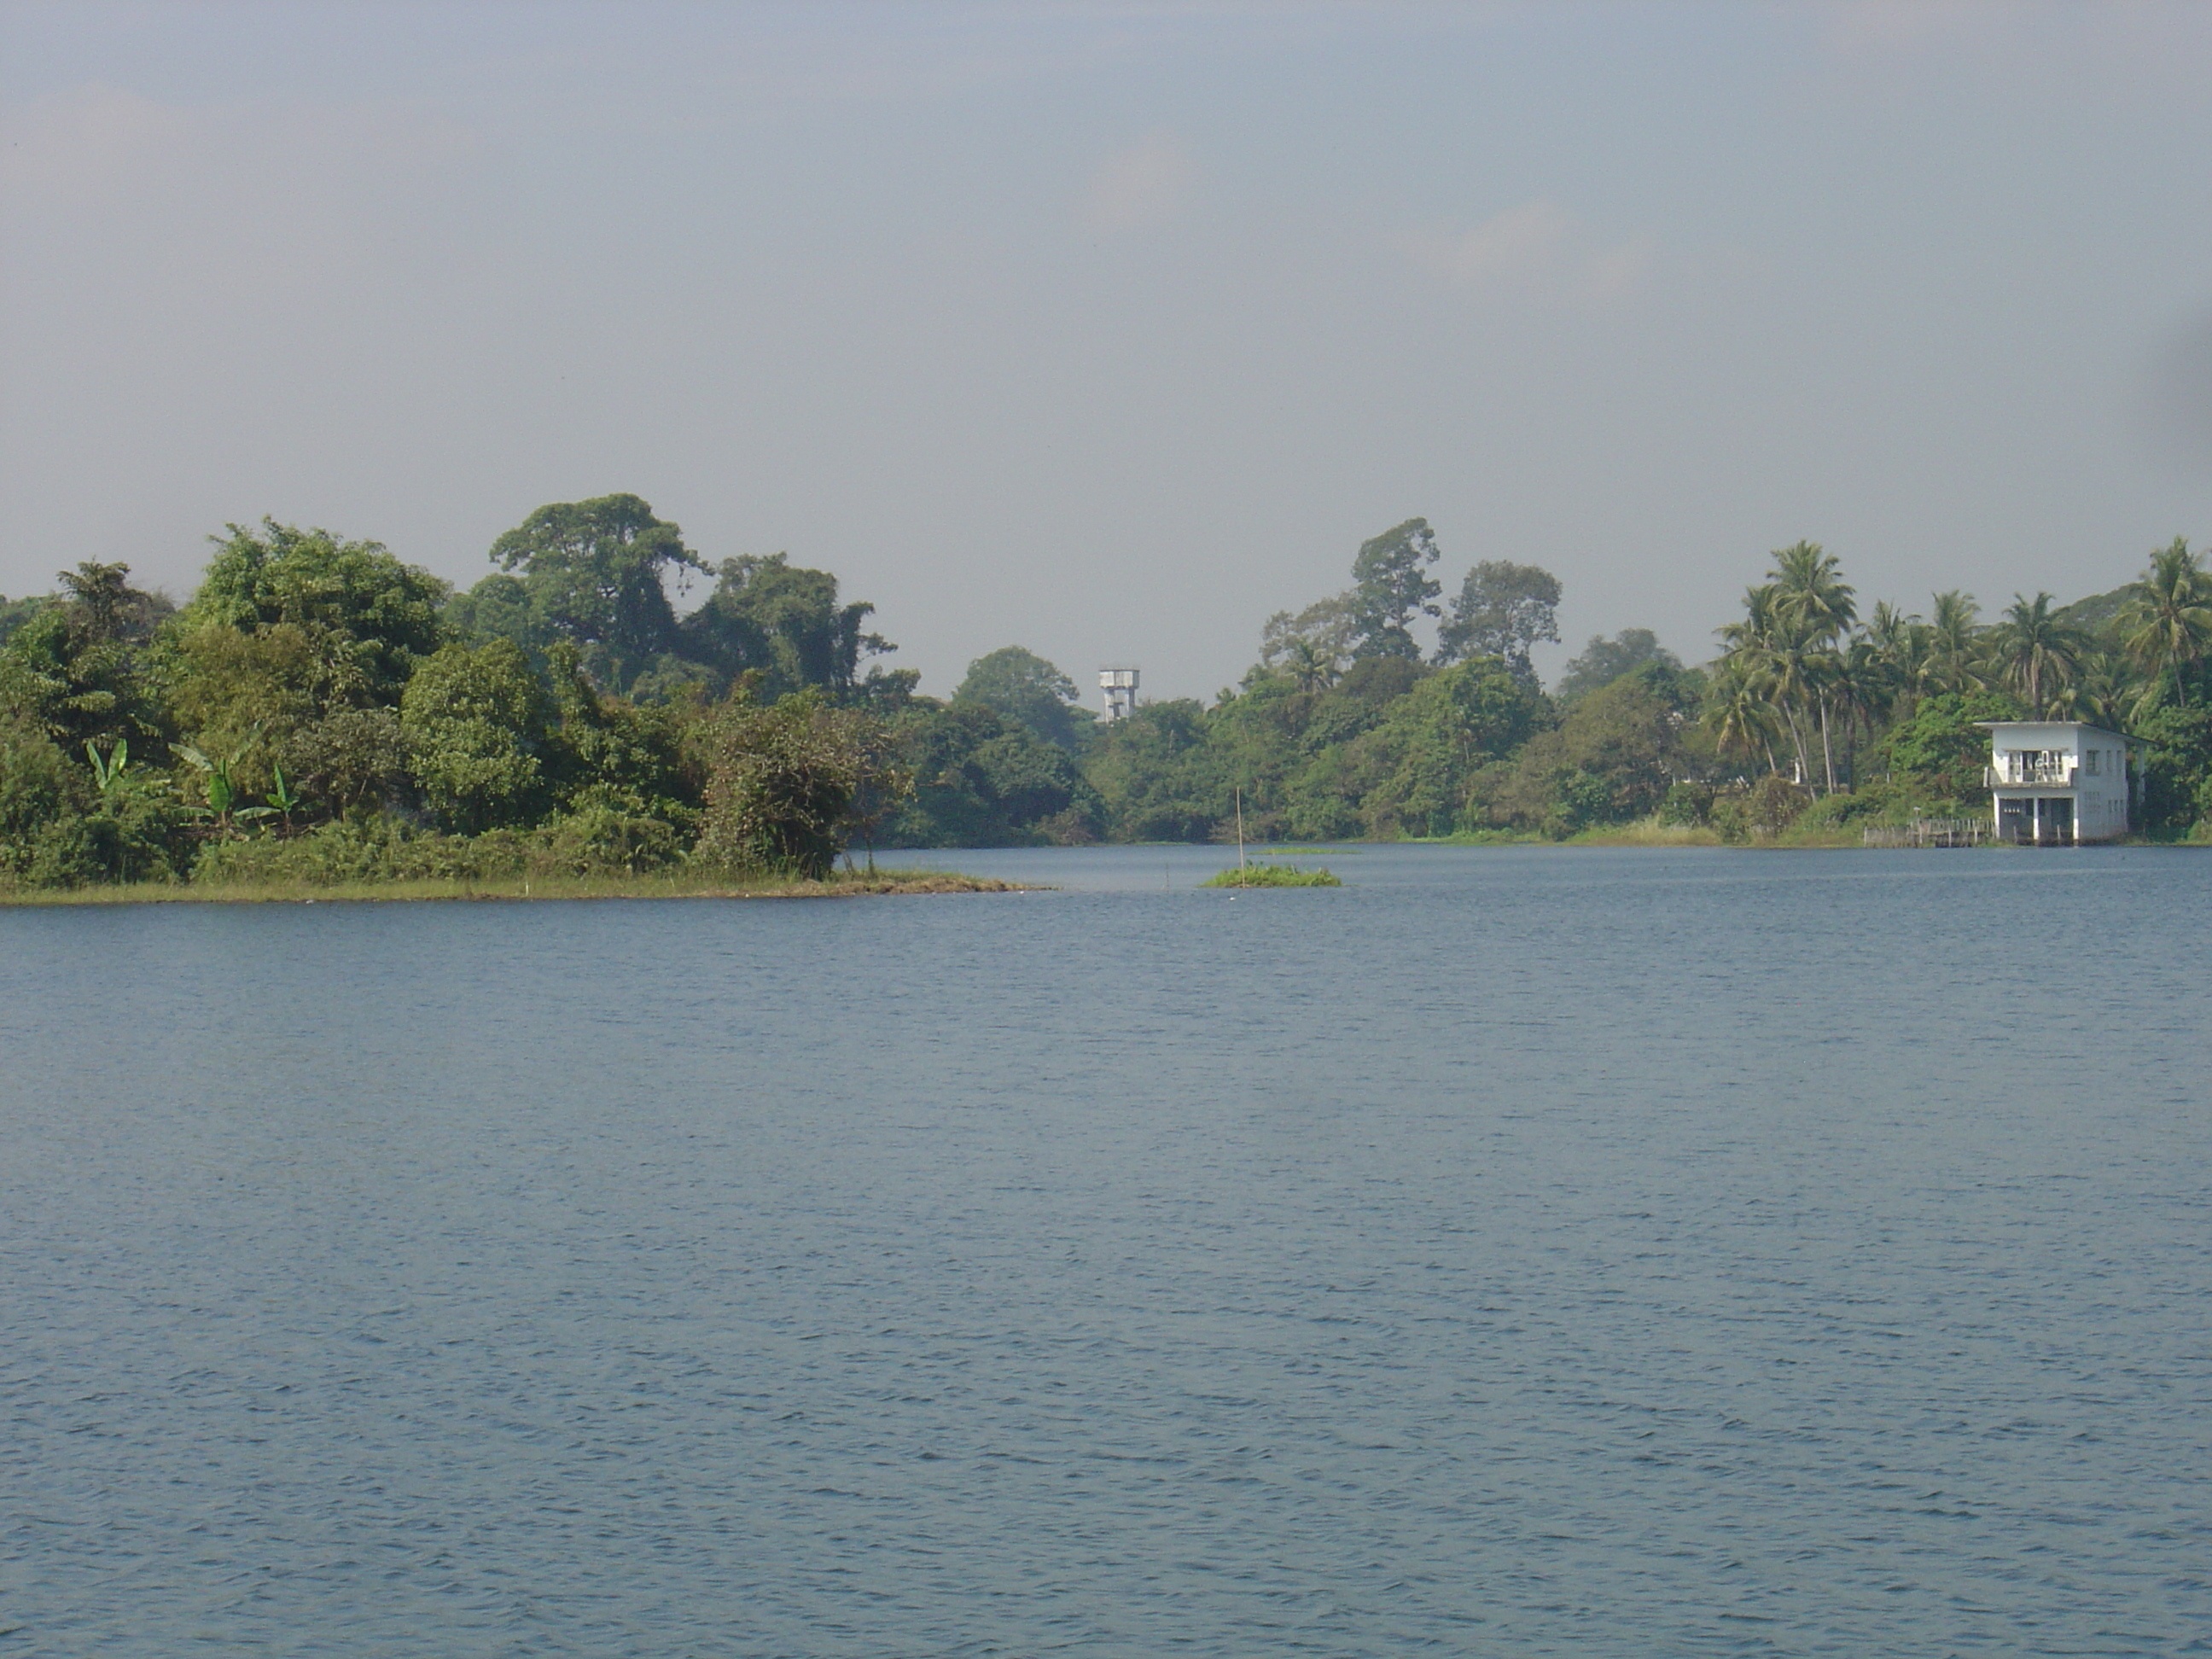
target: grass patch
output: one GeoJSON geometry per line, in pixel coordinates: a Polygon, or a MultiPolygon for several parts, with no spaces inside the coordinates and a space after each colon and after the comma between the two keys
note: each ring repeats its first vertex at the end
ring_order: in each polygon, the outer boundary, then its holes
{"type": "Polygon", "coordinates": [[[1343,882],[1325,868],[1305,870],[1292,866],[1276,865],[1250,865],[1243,867],[1223,870],[1200,884],[1204,887],[1237,888],[1341,887],[1343,882]]]}
{"type": "Polygon", "coordinates": [[[475,879],[459,878],[327,883],[286,882],[146,883],[0,892],[0,905],[45,907],[143,903],[486,901],[711,898],[806,898],[1038,890],[1016,884],[947,872],[882,868],[874,873],[838,872],[820,881],[764,874],[750,878],[678,871],[635,875],[541,876],[475,879]]]}
{"type": "Polygon", "coordinates": [[[1622,824],[1591,828],[1568,839],[1568,845],[1620,847],[1715,847],[1723,844],[1722,836],[1710,826],[1664,823],[1654,817],[1622,824]]]}

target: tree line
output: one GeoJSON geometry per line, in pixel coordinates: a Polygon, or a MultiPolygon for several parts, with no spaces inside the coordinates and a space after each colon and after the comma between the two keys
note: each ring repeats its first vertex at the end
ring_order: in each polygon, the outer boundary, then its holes
{"type": "MultiPolygon", "coordinates": [[[[2047,592],[2019,596],[1991,623],[1963,591],[1935,594],[1927,617],[1884,601],[1863,615],[1836,557],[1811,542],[1778,550],[1705,665],[1688,667],[1642,628],[1590,639],[1547,690],[1532,668],[1533,647],[1557,641],[1561,582],[1542,568],[1499,560],[1476,562],[1446,601],[1432,529],[1413,519],[1362,545],[1344,591],[1266,620],[1253,669],[1212,701],[1153,702],[1113,726],[1084,725],[1067,818],[1030,823],[1055,838],[1092,831],[1106,840],[1197,839],[1223,835],[1240,799],[1248,832],[1294,839],[1564,836],[1650,820],[1733,841],[1837,836],[1862,823],[1988,815],[1986,720],[2033,717],[2087,720],[2137,738],[2141,825],[2157,836],[2212,836],[2212,580],[2184,541],[2154,551],[2137,581],[2063,606],[2047,592]],[[1436,643],[1425,653],[1413,635],[1425,618],[1436,643]]],[[[1010,655],[1029,660],[1024,702],[979,682],[958,694],[1069,740],[1025,708],[1074,692],[1048,664],[1003,653],[976,665],[1003,682],[1010,655]]]]}
{"type": "Polygon", "coordinates": [[[185,604],[132,586],[126,564],[80,564],[52,594],[0,605],[0,881],[23,885],[191,879],[329,880],[561,871],[586,874],[680,867],[820,875],[850,848],[1209,839],[1228,834],[1238,806],[1256,838],[1563,836],[1648,818],[1747,840],[1917,814],[1982,815],[1985,718],[2081,718],[2139,738],[2145,823],[2156,835],[2212,834],[2212,580],[2183,541],[2155,552],[2137,582],[2069,605],[2023,595],[1989,623],[1967,593],[1936,593],[1926,617],[1881,602],[1863,613],[1835,557],[1811,542],[1778,550],[1704,666],[1687,666],[1643,629],[1591,640],[1548,689],[1533,667],[1534,647],[1557,641],[1560,580],[1536,565],[1479,561],[1446,599],[1435,532],[1413,518],[1361,544],[1341,592],[1266,618],[1251,670],[1212,700],[1158,700],[1111,725],[1097,720],[1057,666],[1014,645],[979,658],[949,699],[926,697],[834,575],[775,556],[705,561],[637,496],[544,506],[489,549],[495,571],[460,592],[377,544],[275,523],[228,528],[185,604]],[[679,616],[669,590],[701,583],[703,600],[679,616]]]}

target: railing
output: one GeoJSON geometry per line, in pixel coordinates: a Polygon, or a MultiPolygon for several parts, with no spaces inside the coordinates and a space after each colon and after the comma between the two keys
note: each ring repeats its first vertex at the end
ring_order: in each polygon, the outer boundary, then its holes
{"type": "Polygon", "coordinates": [[[2039,764],[2025,766],[1984,767],[1984,787],[1991,788],[2014,787],[2075,787],[2079,775],[2078,766],[2039,764]]]}
{"type": "Polygon", "coordinates": [[[1870,826],[1863,830],[1863,845],[1870,848],[1936,848],[1978,846],[1994,838],[1990,820],[1977,818],[1915,818],[1906,824],[1870,826]]]}

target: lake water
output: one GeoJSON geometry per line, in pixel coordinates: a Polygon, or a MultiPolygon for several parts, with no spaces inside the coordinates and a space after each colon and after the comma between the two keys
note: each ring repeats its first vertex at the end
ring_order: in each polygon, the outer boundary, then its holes
{"type": "Polygon", "coordinates": [[[1060,884],[1058,893],[816,902],[216,906],[0,912],[0,1656],[350,1656],[2137,1655],[2212,1651],[2211,859],[2177,850],[1815,854],[1405,848],[1332,854],[1340,891],[1196,892],[1215,849],[928,854],[930,862],[1060,884]]]}

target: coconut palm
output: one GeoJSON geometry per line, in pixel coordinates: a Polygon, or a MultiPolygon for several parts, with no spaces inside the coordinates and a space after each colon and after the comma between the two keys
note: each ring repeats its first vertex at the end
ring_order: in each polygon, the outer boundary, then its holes
{"type": "Polygon", "coordinates": [[[1747,588],[1744,598],[1744,618],[1724,624],[1715,632],[1730,652],[1763,646],[1774,632],[1774,607],[1778,592],[1771,583],[1747,588]]]}
{"type": "Polygon", "coordinates": [[[1720,753],[1751,758],[1756,753],[1764,753],[1770,774],[1779,771],[1772,745],[1778,731],[1776,710],[1763,695],[1756,676],[1732,659],[1723,660],[1705,699],[1705,716],[1720,753]]]}
{"type": "Polygon", "coordinates": [[[2068,691],[2088,646],[2087,636],[2054,614],[2054,596],[2045,591],[2031,600],[2019,594],[1991,635],[1992,657],[2005,681],[2021,695],[2033,717],[2046,718],[2063,709],[2068,691]]]}
{"type": "Polygon", "coordinates": [[[1983,689],[1985,682],[1979,668],[1981,638],[1978,607],[1972,596],[1957,589],[1935,594],[1934,611],[1929,627],[1924,680],[1931,690],[1962,694],[1983,689]]]}
{"type": "Polygon", "coordinates": [[[1877,604],[1866,626],[1866,638],[1878,655],[1886,672],[1892,703],[1907,706],[1927,689],[1933,632],[1917,613],[1905,613],[1885,600],[1877,604]]]}
{"type": "Polygon", "coordinates": [[[1782,714],[1796,750],[1801,781],[1811,779],[1808,728],[1818,716],[1830,654],[1808,635],[1792,629],[1775,633],[1753,657],[1749,664],[1765,696],[1782,714]]]}
{"type": "Polygon", "coordinates": [[[2212,653],[2212,581],[2183,538],[2178,538],[2166,548],[2157,551],[2119,616],[2125,651],[2147,675],[2135,711],[2144,714],[2169,699],[2186,703],[2189,696],[2188,672],[2212,653]]]}
{"type": "Polygon", "coordinates": [[[1832,710],[1828,690],[1837,667],[1836,650],[1856,622],[1855,590],[1840,580],[1838,560],[1816,544],[1803,541],[1775,552],[1770,580],[1776,591],[1774,607],[1777,622],[1791,635],[1800,653],[1795,696],[1820,731],[1826,787],[1832,793],[1837,787],[1830,728],[1832,710]]]}
{"type": "Polygon", "coordinates": [[[2085,653],[2063,696],[2063,715],[2112,731],[2120,730],[2124,710],[2140,697],[2142,686],[2125,656],[2112,652],[2092,649],[2085,653]]]}
{"type": "Polygon", "coordinates": [[[1856,622],[1855,589],[1840,580],[1838,560],[1816,544],[1803,541],[1776,552],[1770,580],[1777,590],[1776,610],[1780,618],[1795,623],[1818,643],[1831,642],[1847,632],[1856,622]]]}
{"type": "Polygon", "coordinates": [[[1800,780],[1811,776],[1806,717],[1816,700],[1820,669],[1819,645],[1784,608],[1785,592],[1778,581],[1747,589],[1744,617],[1717,630],[1729,648],[1723,663],[1783,722],[1795,751],[1800,780]]]}
{"type": "Polygon", "coordinates": [[[1887,656],[1869,637],[1850,639],[1833,653],[1825,695],[1842,725],[1846,748],[1846,775],[1856,781],[1856,745],[1862,736],[1871,738],[1881,716],[1895,702],[1899,689],[1898,675],[1887,656]]]}
{"type": "Polygon", "coordinates": [[[1291,640],[1284,653],[1284,667],[1301,691],[1311,693],[1328,689],[1338,678],[1338,660],[1334,653],[1310,636],[1299,636],[1291,640]]]}
{"type": "Polygon", "coordinates": [[[1911,630],[1922,621],[1916,613],[1904,613],[1887,600],[1877,602],[1864,625],[1867,640],[1886,656],[1893,657],[1908,639],[1911,630]]]}

